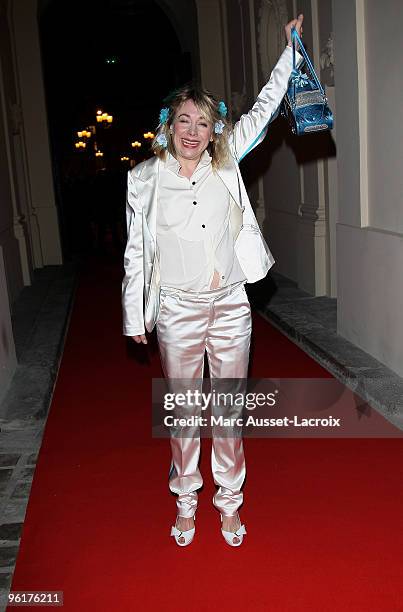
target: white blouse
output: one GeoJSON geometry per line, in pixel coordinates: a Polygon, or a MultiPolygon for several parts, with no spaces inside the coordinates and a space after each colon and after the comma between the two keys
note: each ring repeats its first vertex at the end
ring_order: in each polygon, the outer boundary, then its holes
{"type": "Polygon", "coordinates": [[[159,183],[157,223],[157,253],[159,260],[161,286],[168,286],[190,291],[202,291],[225,286],[246,280],[234,250],[234,240],[230,228],[231,207],[236,206],[223,182],[217,174],[213,172],[210,154],[205,150],[191,178],[179,175],[180,163],[168,151],[166,159],[161,165],[159,183]],[[219,284],[212,284],[215,269],[219,276],[219,284]]]}

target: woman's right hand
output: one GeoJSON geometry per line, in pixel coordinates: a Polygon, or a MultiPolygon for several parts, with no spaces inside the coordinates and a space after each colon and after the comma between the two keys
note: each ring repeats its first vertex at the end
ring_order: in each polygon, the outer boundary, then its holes
{"type": "MultiPolygon", "coordinates": [[[[285,31],[287,40],[287,44],[288,46],[292,46],[292,42],[291,33],[292,28],[295,28],[299,36],[301,37],[302,35],[303,30],[302,25],[304,18],[303,14],[302,13],[298,15],[297,19],[294,19],[289,22],[285,27],[285,31]]],[[[297,43],[296,48],[297,50],[299,46],[297,43]]]]}
{"type": "Polygon", "coordinates": [[[140,335],[137,335],[132,337],[133,340],[137,343],[141,343],[146,344],[148,343],[146,338],[144,334],[140,335]]]}

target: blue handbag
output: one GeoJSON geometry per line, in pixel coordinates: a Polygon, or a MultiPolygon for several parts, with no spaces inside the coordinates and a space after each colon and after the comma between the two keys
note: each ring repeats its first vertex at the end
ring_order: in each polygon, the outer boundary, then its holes
{"type": "Polygon", "coordinates": [[[316,74],[313,66],[298,34],[294,27],[291,31],[293,54],[293,69],[288,84],[288,88],[281,105],[281,114],[287,119],[291,126],[292,132],[297,135],[301,135],[313,132],[315,132],[333,129],[333,114],[327,103],[327,98],[323,88],[316,74]],[[296,68],[296,42],[298,42],[300,48],[300,52],[304,58],[309,74],[304,73],[300,70],[296,68]]]}

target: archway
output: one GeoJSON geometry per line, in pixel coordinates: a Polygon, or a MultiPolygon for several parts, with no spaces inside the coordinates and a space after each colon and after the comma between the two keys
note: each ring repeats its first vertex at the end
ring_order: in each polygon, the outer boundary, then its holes
{"type": "Polygon", "coordinates": [[[120,158],[127,157],[140,161],[147,153],[147,141],[143,141],[143,134],[155,128],[162,100],[171,89],[197,75],[196,44],[190,49],[190,39],[197,41],[197,23],[194,19],[187,22],[187,31],[184,26],[187,13],[192,12],[193,2],[186,2],[187,6],[177,6],[167,0],[94,0],[82,3],[78,0],[62,3],[58,0],[39,0],[38,9],[45,85],[54,173],[65,255],[69,257],[76,248],[81,249],[88,241],[88,226],[99,207],[87,205],[94,196],[93,185],[89,180],[102,166],[120,174],[119,189],[114,197],[120,201],[120,219],[124,203],[125,175],[130,163],[120,158]],[[103,159],[95,158],[93,139],[88,139],[86,151],[77,151],[74,146],[77,132],[95,124],[96,135],[97,149],[102,149],[103,159]],[[99,107],[113,116],[113,123],[103,130],[96,122],[96,112],[99,107]],[[130,143],[139,140],[143,147],[133,151],[130,143]]]}

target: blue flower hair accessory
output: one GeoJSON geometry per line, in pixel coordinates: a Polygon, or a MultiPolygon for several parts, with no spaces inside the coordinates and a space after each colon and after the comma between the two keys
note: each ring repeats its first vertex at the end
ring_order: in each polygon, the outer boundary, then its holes
{"type": "Polygon", "coordinates": [[[162,108],[159,115],[159,123],[161,124],[165,124],[167,121],[169,114],[170,109],[167,107],[163,108],[162,108]]]}
{"type": "Polygon", "coordinates": [[[167,148],[168,144],[167,138],[165,134],[161,133],[156,137],[156,141],[161,147],[166,148],[167,148]]]}
{"type": "Polygon", "coordinates": [[[218,110],[219,114],[223,117],[226,117],[227,113],[227,108],[224,102],[225,101],[220,101],[218,105],[218,110]]]}
{"type": "Polygon", "coordinates": [[[222,134],[225,126],[224,122],[222,120],[218,120],[220,121],[215,122],[214,127],[214,132],[217,134],[222,134]]]}

